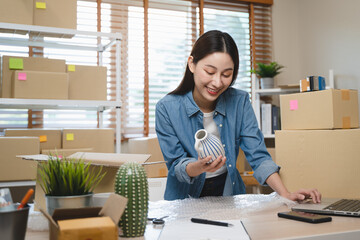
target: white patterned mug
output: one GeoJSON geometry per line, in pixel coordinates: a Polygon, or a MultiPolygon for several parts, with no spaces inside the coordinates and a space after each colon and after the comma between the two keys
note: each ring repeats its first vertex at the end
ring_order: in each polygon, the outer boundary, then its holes
{"type": "Polygon", "coordinates": [[[219,138],[218,138],[214,135],[208,132],[204,129],[199,129],[195,134],[195,143],[194,147],[197,152],[199,157],[202,159],[208,156],[212,156],[212,158],[208,163],[207,161],[208,164],[214,161],[217,157],[221,156],[225,157],[225,151],[219,138]]]}

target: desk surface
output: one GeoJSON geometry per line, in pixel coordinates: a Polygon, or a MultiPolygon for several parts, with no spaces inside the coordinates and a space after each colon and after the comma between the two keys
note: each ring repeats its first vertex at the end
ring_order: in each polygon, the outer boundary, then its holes
{"type": "MultiPolygon", "coordinates": [[[[262,195],[258,198],[251,196],[244,196],[233,199],[228,197],[197,199],[192,199],[172,201],[164,201],[154,202],[150,204],[149,215],[158,214],[158,217],[164,214],[171,214],[171,211],[178,211],[180,206],[182,213],[175,214],[177,217],[169,217],[166,224],[176,224],[176,221],[190,219],[189,216],[218,219],[224,219],[225,215],[230,216],[226,219],[241,219],[252,240],[263,239],[345,239],[360,239],[360,218],[350,217],[333,217],[331,222],[317,224],[313,224],[286,219],[277,217],[277,212],[289,210],[290,205],[282,200],[278,197],[274,197],[274,193],[269,195],[262,195]],[[200,210],[205,206],[210,208],[206,210],[200,210]],[[243,207],[249,206],[239,210],[239,206],[243,207]],[[171,208],[172,205],[177,205],[177,207],[171,208]],[[229,210],[234,213],[229,215],[229,210]],[[225,206],[220,210],[219,206],[225,206]],[[248,210],[250,207],[253,211],[248,210]]],[[[147,240],[156,240],[160,236],[161,228],[155,228],[150,223],[147,227],[145,238],[147,240]]],[[[48,232],[39,232],[28,230],[25,240],[44,240],[48,239],[48,232]]],[[[181,232],[179,236],[181,239],[181,232]]]]}

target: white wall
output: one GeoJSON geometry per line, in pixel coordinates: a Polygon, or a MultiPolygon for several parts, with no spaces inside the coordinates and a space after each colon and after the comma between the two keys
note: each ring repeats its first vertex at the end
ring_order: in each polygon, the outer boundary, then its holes
{"type": "Polygon", "coordinates": [[[333,69],[335,88],[342,89],[355,89],[359,90],[359,100],[360,98],[360,2],[359,0],[274,0],[273,9],[273,59],[286,67],[276,78],[278,85],[291,84],[298,84],[299,80],[309,75],[321,75],[325,77],[328,85],[329,75],[329,69],[333,69]]]}
{"type": "Polygon", "coordinates": [[[294,84],[308,75],[324,75],[328,81],[329,68],[334,70],[336,88],[345,88],[360,89],[360,15],[359,11],[360,7],[360,0],[274,0],[273,11],[273,35],[274,59],[286,67],[282,74],[278,75],[277,80],[279,84],[294,84]]]}

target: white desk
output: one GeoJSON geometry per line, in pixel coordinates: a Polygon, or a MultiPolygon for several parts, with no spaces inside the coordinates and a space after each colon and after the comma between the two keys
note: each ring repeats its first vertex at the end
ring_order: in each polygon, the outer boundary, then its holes
{"type": "MultiPolygon", "coordinates": [[[[254,195],[240,195],[232,197],[211,197],[199,199],[190,199],[171,201],[159,201],[150,203],[149,217],[160,217],[168,215],[169,217],[165,219],[167,225],[179,223],[181,221],[190,221],[190,217],[225,220],[236,219],[241,219],[252,240],[263,239],[314,239],[318,240],[333,239],[360,239],[360,218],[350,217],[334,217],[331,222],[317,224],[313,224],[280,218],[277,217],[277,213],[281,211],[286,211],[295,203],[279,197],[275,194],[265,195],[256,194],[254,195]]],[[[161,229],[149,224],[146,231],[145,240],[156,240],[160,235],[161,229]]],[[[43,240],[48,239],[48,232],[36,232],[28,230],[25,240],[43,240]]],[[[181,232],[179,232],[179,239],[181,239],[181,232]]]]}

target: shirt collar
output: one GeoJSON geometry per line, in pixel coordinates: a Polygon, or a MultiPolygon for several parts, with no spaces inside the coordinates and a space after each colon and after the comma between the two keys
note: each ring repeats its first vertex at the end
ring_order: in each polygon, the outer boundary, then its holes
{"type": "MultiPolygon", "coordinates": [[[[198,107],[193,98],[193,96],[192,91],[190,91],[185,94],[185,106],[188,117],[189,117],[200,111],[199,107],[198,107]]],[[[225,98],[224,94],[226,93],[226,91],[220,95],[217,101],[216,107],[215,108],[215,112],[217,112],[225,116],[226,114],[226,105],[225,98]]]]}

